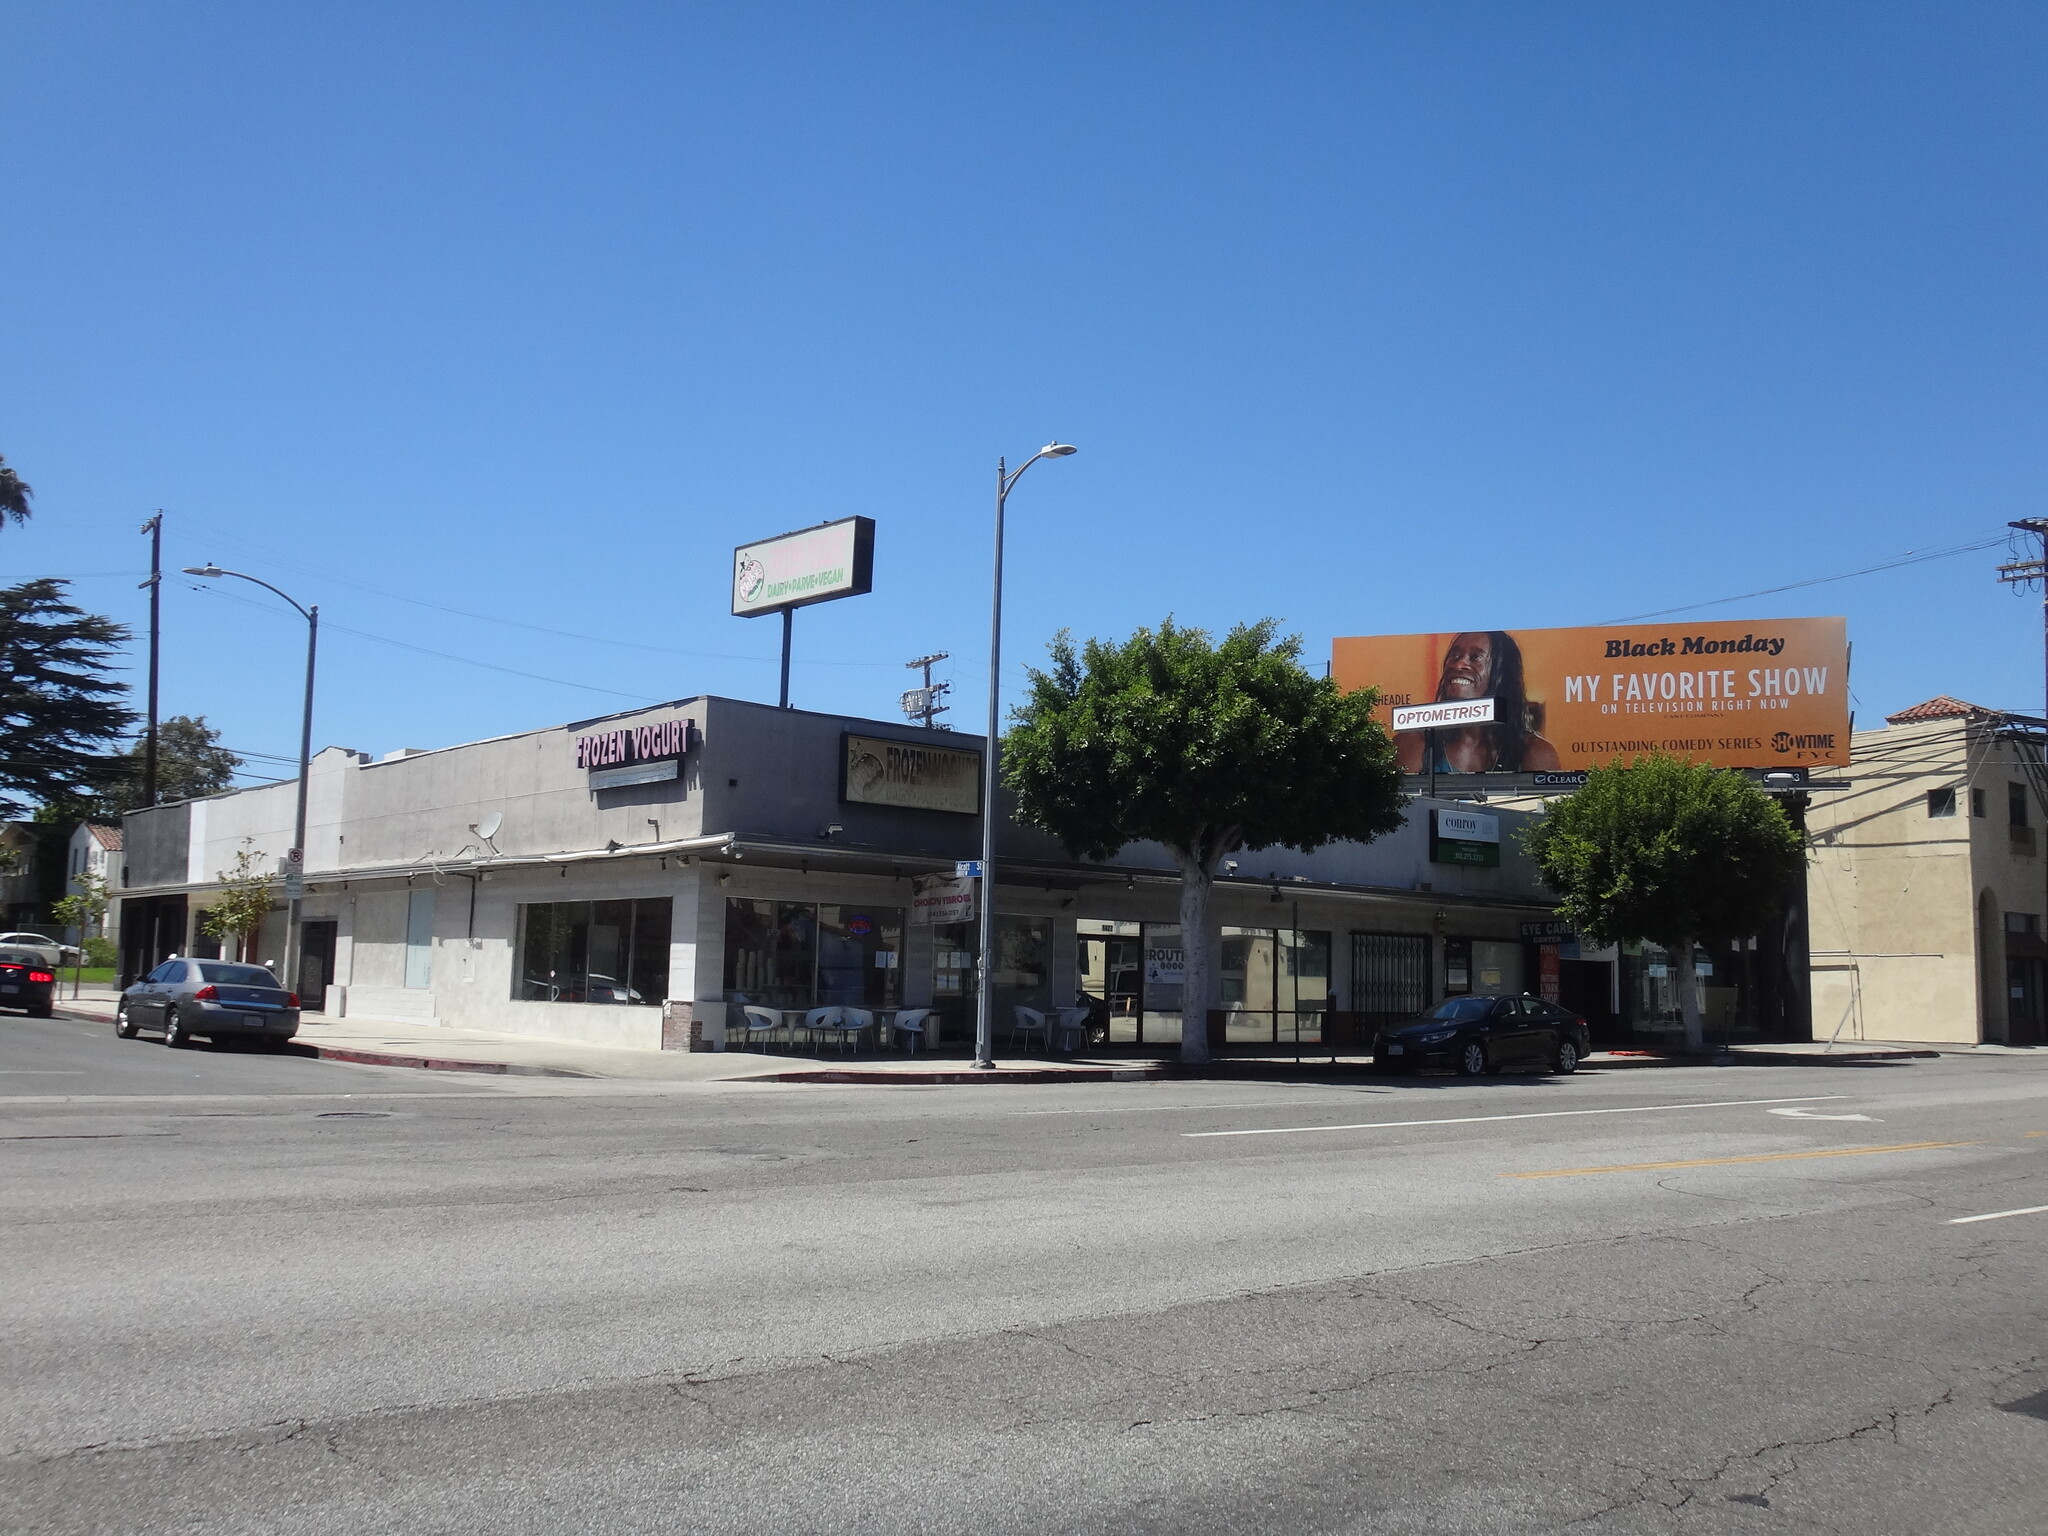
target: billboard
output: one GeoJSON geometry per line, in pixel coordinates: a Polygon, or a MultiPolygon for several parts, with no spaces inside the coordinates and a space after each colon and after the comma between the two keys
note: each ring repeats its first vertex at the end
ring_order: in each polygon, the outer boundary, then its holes
{"type": "Polygon", "coordinates": [[[1333,641],[1332,675],[1342,688],[1378,687],[1382,723],[1390,723],[1396,707],[1492,698],[1493,722],[1406,732],[1395,738],[1404,772],[1541,772],[1578,770],[1656,752],[1733,768],[1847,767],[1849,760],[1848,649],[1844,619],[1831,617],[1760,621],[1444,633],[1342,638],[1333,641]]]}
{"type": "Polygon", "coordinates": [[[755,616],[871,591],[875,522],[857,515],[737,547],[734,553],[732,611],[735,616],[755,616]]]}

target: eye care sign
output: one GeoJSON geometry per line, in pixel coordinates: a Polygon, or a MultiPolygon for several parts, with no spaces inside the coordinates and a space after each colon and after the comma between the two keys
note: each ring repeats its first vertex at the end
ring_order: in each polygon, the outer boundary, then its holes
{"type": "Polygon", "coordinates": [[[1490,724],[1451,725],[1401,738],[1406,771],[1535,772],[1583,769],[1659,752],[1730,768],[1847,767],[1849,758],[1848,649],[1845,620],[1835,617],[1339,638],[1333,642],[1332,675],[1343,688],[1377,687],[1382,721],[1411,718],[1412,706],[1492,699],[1496,716],[1490,724]]]}

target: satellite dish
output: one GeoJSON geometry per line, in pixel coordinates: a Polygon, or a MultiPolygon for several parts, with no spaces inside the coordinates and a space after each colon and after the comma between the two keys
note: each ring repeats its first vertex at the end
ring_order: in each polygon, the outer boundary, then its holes
{"type": "Polygon", "coordinates": [[[470,830],[485,841],[491,840],[501,828],[503,820],[502,813],[493,811],[484,816],[476,823],[471,824],[470,830]]]}

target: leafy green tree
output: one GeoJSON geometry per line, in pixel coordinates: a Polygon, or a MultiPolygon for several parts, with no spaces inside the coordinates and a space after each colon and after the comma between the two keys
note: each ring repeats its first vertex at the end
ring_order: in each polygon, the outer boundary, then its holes
{"type": "Polygon", "coordinates": [[[14,469],[6,465],[4,455],[0,455],[0,527],[4,527],[9,521],[19,524],[24,523],[32,513],[30,503],[33,489],[22,480],[14,469]]]}
{"type": "MultiPolygon", "coordinates": [[[[219,744],[220,732],[207,724],[204,716],[175,715],[160,722],[158,729],[158,797],[163,803],[219,794],[233,787],[234,774],[244,760],[219,744]]],[[[132,763],[124,781],[126,809],[141,807],[141,770],[147,744],[139,739],[130,752],[132,763]]]]}
{"type": "Polygon", "coordinates": [[[1274,620],[1238,626],[1218,645],[1202,630],[1177,627],[1169,617],[1156,631],[1141,628],[1123,643],[1090,640],[1078,654],[1065,631],[1052,642],[1050,670],[1031,672],[1030,695],[1003,744],[1003,774],[1022,820],[1055,835],[1075,855],[1107,859],[1132,841],[1155,840],[1169,849],[1181,872],[1180,913],[1185,956],[1182,1060],[1208,1061],[1207,1007],[1213,973],[1210,898],[1218,865],[1231,852],[1280,845],[1307,850],[1334,840],[1368,841],[1402,824],[1400,778],[1390,737],[1370,713],[1378,698],[1371,689],[1347,693],[1300,666],[1298,637],[1278,638],[1274,620]]]}
{"type": "Polygon", "coordinates": [[[133,716],[122,701],[127,686],[111,677],[116,649],[129,637],[124,627],[80,610],[66,601],[66,583],[45,577],[0,589],[0,814],[17,814],[29,804],[91,799],[103,791],[116,768],[111,744],[129,729],[133,716]]]}
{"type": "Polygon", "coordinates": [[[1773,799],[1738,774],[1660,754],[1589,771],[1585,786],[1552,805],[1524,840],[1549,887],[1560,896],[1559,914],[1596,944],[1646,940],[1664,946],[1676,959],[1687,1046],[1696,1052],[1704,1046],[1694,950],[1695,943],[1730,940],[1756,931],[1804,868],[1804,838],[1773,799]]]}
{"type": "Polygon", "coordinates": [[[253,839],[245,837],[231,869],[215,874],[220,890],[199,917],[201,932],[224,943],[235,942],[239,958],[255,962],[254,948],[264,922],[273,908],[271,872],[263,866],[269,856],[253,848],[253,839]]]}
{"type": "Polygon", "coordinates": [[[66,928],[78,928],[80,960],[74,967],[74,998],[77,994],[85,952],[95,930],[103,923],[110,896],[104,876],[87,869],[71,879],[78,889],[52,904],[52,913],[56,922],[66,928]]]}

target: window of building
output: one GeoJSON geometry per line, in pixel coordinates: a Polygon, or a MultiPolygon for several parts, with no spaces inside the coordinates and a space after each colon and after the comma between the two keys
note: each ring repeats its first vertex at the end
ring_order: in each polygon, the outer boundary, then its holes
{"type": "Polygon", "coordinates": [[[1328,1007],[1331,935],[1325,931],[1224,927],[1221,932],[1220,995],[1226,1014],[1226,1040],[1269,1043],[1320,1040],[1321,1013],[1328,1007]]]}
{"type": "Polygon", "coordinates": [[[900,1006],[904,913],[902,908],[727,899],[724,984],[728,998],[777,1009],[835,1005],[886,1008],[900,1006]]]}
{"type": "MultiPolygon", "coordinates": [[[[1430,968],[1432,940],[1426,935],[1353,932],[1352,936],[1352,1006],[1355,1011],[1369,1016],[1370,1023],[1388,1022],[1418,1014],[1430,1004],[1430,968]]],[[[1447,977],[1458,975],[1469,989],[1471,955],[1470,940],[1446,940],[1447,954],[1455,944],[1462,959],[1455,966],[1447,963],[1447,977]]]]}
{"type": "Polygon", "coordinates": [[[2040,919],[2038,914],[2014,912],[2004,913],[2005,931],[2010,935],[2038,937],[2040,919]]]}
{"type": "Polygon", "coordinates": [[[414,889],[409,892],[405,953],[404,985],[408,988],[428,988],[431,982],[435,895],[433,889],[414,889]]]}
{"type": "Polygon", "coordinates": [[[657,1006],[667,999],[672,908],[670,897],[629,900],[565,902],[522,905],[519,910],[519,960],[513,995],[524,1000],[657,1006]]]}
{"type": "Polygon", "coordinates": [[[2025,827],[2029,825],[2028,799],[2026,788],[2023,784],[2010,783],[2008,787],[2008,813],[2009,825],[2016,827],[2025,827]]]}
{"type": "Polygon", "coordinates": [[[1957,807],[1957,799],[1955,787],[1951,787],[1929,790],[1926,794],[1927,815],[1931,818],[1947,818],[1955,816],[1957,807]]]}
{"type": "Polygon", "coordinates": [[[1978,819],[1983,819],[1987,817],[1986,794],[1982,787],[1974,787],[1970,789],[1970,797],[1971,817],[1978,819]]]}

